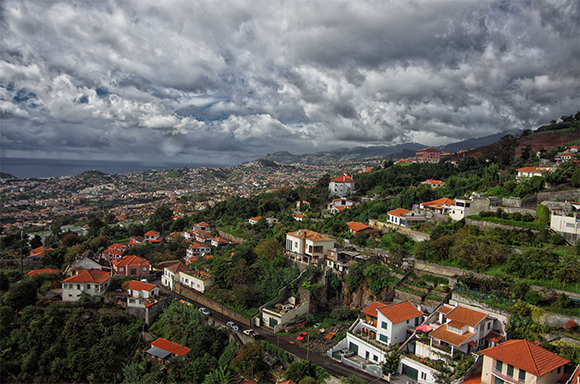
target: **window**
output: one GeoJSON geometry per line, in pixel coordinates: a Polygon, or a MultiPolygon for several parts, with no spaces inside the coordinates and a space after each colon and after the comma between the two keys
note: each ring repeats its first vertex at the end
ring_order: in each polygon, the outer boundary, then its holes
{"type": "Polygon", "coordinates": [[[491,322],[488,322],[487,325],[487,330],[490,330],[491,322]]]}
{"type": "Polygon", "coordinates": [[[314,246],[314,253],[322,253],[323,250],[323,246],[314,246]]]}
{"type": "Polygon", "coordinates": [[[388,344],[389,340],[387,336],[386,335],[380,334],[379,336],[379,340],[383,342],[388,344]]]}
{"type": "Polygon", "coordinates": [[[378,361],[378,359],[377,355],[373,355],[373,359],[374,361],[378,361]]]}
{"type": "Polygon", "coordinates": [[[119,272],[124,272],[124,267],[119,267],[119,272]]]}
{"type": "Polygon", "coordinates": [[[135,303],[135,299],[129,299],[129,303],[135,303]]]}
{"type": "Polygon", "coordinates": [[[87,290],[90,290],[91,289],[91,285],[89,284],[87,284],[87,290]]]}
{"type": "Polygon", "coordinates": [[[131,268],[130,273],[132,275],[136,275],[136,268],[131,268]]]}
{"type": "Polygon", "coordinates": [[[507,373],[507,374],[509,377],[513,377],[514,369],[514,367],[512,365],[508,364],[507,373]]]}
{"type": "Polygon", "coordinates": [[[496,369],[498,372],[502,372],[503,364],[501,361],[497,360],[496,363],[496,369]]]}
{"type": "Polygon", "coordinates": [[[427,376],[426,372],[421,372],[421,380],[427,380],[427,376]]]}
{"type": "Polygon", "coordinates": [[[76,289],[79,290],[81,289],[80,284],[77,284],[77,285],[76,289]]]}
{"type": "Polygon", "coordinates": [[[497,377],[495,377],[495,379],[494,384],[505,384],[505,382],[499,378],[497,377]]]}
{"type": "Polygon", "coordinates": [[[381,322],[381,327],[386,330],[388,329],[388,323],[386,322],[381,322]]]}
{"type": "Polygon", "coordinates": [[[561,367],[558,367],[557,372],[557,374],[560,374],[561,372],[561,367]]]}
{"type": "Polygon", "coordinates": [[[518,381],[521,382],[525,382],[526,374],[525,370],[519,369],[518,381]]]}
{"type": "Polygon", "coordinates": [[[147,267],[143,267],[142,269],[143,271],[147,271],[147,267]]]}
{"type": "Polygon", "coordinates": [[[370,355],[369,351],[366,351],[365,355],[365,359],[368,360],[369,360],[370,355]]]}

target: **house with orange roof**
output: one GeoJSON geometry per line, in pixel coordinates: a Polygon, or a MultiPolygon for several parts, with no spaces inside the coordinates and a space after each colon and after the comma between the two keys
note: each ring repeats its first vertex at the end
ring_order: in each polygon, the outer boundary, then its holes
{"type": "Polygon", "coordinates": [[[356,193],[355,188],[355,181],[351,177],[346,175],[341,175],[343,176],[336,177],[330,180],[329,186],[328,191],[329,189],[329,197],[337,196],[340,197],[347,197],[356,193]]]}
{"type": "Polygon", "coordinates": [[[440,214],[447,214],[451,207],[455,206],[455,202],[453,199],[445,198],[441,198],[436,200],[427,202],[420,203],[420,209],[427,211],[433,211],[440,214]]]}
{"type": "Polygon", "coordinates": [[[107,261],[110,261],[122,257],[123,251],[120,250],[116,248],[110,248],[110,247],[106,249],[101,253],[101,258],[102,258],[107,261]]]}
{"type": "Polygon", "coordinates": [[[29,271],[26,275],[28,277],[33,277],[44,274],[55,274],[59,275],[61,274],[61,270],[57,269],[46,268],[44,269],[38,269],[29,271]]]}
{"type": "Polygon", "coordinates": [[[381,302],[377,301],[361,310],[362,317],[356,320],[349,329],[344,339],[332,348],[332,353],[347,349],[378,368],[385,360],[385,347],[402,343],[411,335],[413,330],[421,323],[424,314],[412,304],[407,301],[396,303],[381,302]]]}
{"type": "Polygon", "coordinates": [[[229,243],[229,241],[221,237],[217,236],[218,237],[213,237],[211,240],[211,244],[213,247],[220,248],[226,247],[229,243]]]}
{"type": "Polygon", "coordinates": [[[411,227],[417,224],[422,223],[426,221],[426,216],[416,213],[412,211],[401,208],[397,208],[397,209],[387,212],[387,222],[391,223],[395,225],[406,227],[411,227]]]}
{"type": "Polygon", "coordinates": [[[186,252],[186,258],[188,259],[194,257],[196,257],[202,255],[207,255],[211,254],[212,250],[213,249],[209,246],[201,243],[196,243],[189,246],[186,252]]]}
{"type": "Polygon", "coordinates": [[[353,201],[346,198],[335,198],[337,199],[333,199],[330,203],[329,202],[327,208],[332,211],[331,212],[335,209],[338,211],[345,209],[349,209],[351,207],[356,204],[353,201]]]}
{"type": "Polygon", "coordinates": [[[152,284],[135,280],[131,280],[128,284],[127,289],[127,307],[142,308],[150,307],[155,304],[154,298],[159,296],[159,287],[154,284],[152,284]]]}
{"type": "Polygon", "coordinates": [[[203,221],[193,225],[193,230],[200,230],[204,231],[209,232],[212,230],[210,224],[209,224],[204,221],[203,221]]]}
{"type": "Polygon", "coordinates": [[[483,356],[483,362],[481,378],[481,384],[488,384],[505,383],[546,384],[557,383],[564,374],[564,366],[571,361],[564,358],[537,345],[526,340],[514,340],[506,341],[494,347],[479,351],[483,356]]]}
{"type": "Polygon", "coordinates": [[[434,328],[429,334],[429,343],[424,343],[418,340],[416,344],[415,355],[421,358],[437,359],[441,354],[452,356],[456,355],[457,353],[468,354],[477,350],[498,344],[505,337],[505,329],[499,320],[486,312],[479,311],[463,306],[455,306],[444,304],[438,311],[439,321],[430,325],[434,328]]]}
{"type": "Polygon", "coordinates": [[[355,235],[362,233],[367,233],[375,231],[376,229],[372,227],[365,224],[358,222],[354,222],[352,221],[347,223],[348,229],[349,232],[355,235]]]}
{"type": "Polygon", "coordinates": [[[525,167],[517,169],[517,174],[516,179],[520,180],[526,178],[531,178],[536,176],[541,177],[545,176],[548,172],[552,172],[556,170],[556,168],[545,166],[542,167],[525,167]]]}
{"type": "Polygon", "coordinates": [[[144,234],[145,241],[149,242],[153,241],[157,241],[160,237],[160,232],[154,230],[150,230],[144,234]]]}
{"type": "Polygon", "coordinates": [[[76,257],[74,261],[68,266],[65,272],[67,275],[71,275],[75,270],[80,269],[96,269],[103,270],[107,272],[111,272],[111,266],[110,262],[103,258],[100,258],[91,251],[88,251],[83,254],[76,257]]]}
{"type": "Polygon", "coordinates": [[[308,209],[310,209],[310,203],[307,201],[297,201],[296,204],[296,210],[300,212],[300,211],[304,211],[308,209]]]}
{"type": "Polygon", "coordinates": [[[358,262],[361,262],[369,258],[368,256],[358,251],[352,247],[344,247],[340,246],[329,249],[326,256],[326,266],[331,269],[333,273],[340,275],[348,273],[350,266],[358,262]]]}
{"type": "Polygon", "coordinates": [[[140,236],[131,236],[128,245],[131,246],[137,246],[142,244],[145,240],[145,238],[140,236]]]}
{"type": "Polygon", "coordinates": [[[211,239],[214,238],[208,232],[201,230],[195,230],[194,232],[193,230],[193,235],[196,241],[203,244],[207,244],[211,243],[211,239]]]}
{"type": "Polygon", "coordinates": [[[299,221],[303,221],[305,216],[306,215],[296,213],[292,213],[291,216],[295,219],[293,220],[299,221]]]}
{"type": "Polygon", "coordinates": [[[97,295],[103,295],[109,285],[110,277],[109,273],[96,269],[80,269],[75,271],[74,275],[62,281],[62,300],[69,302],[77,302],[82,293],[92,296],[97,295]]]}
{"type": "Polygon", "coordinates": [[[191,349],[170,341],[162,338],[158,338],[153,342],[151,343],[150,347],[146,352],[150,358],[154,359],[164,364],[169,358],[178,357],[185,358],[191,349]]]}
{"type": "Polygon", "coordinates": [[[430,186],[431,186],[432,189],[436,189],[440,187],[442,187],[446,185],[446,183],[442,181],[433,179],[428,179],[424,181],[419,184],[426,184],[430,186]]]}
{"type": "Polygon", "coordinates": [[[306,263],[309,265],[315,265],[322,264],[329,249],[334,248],[334,239],[308,229],[301,229],[297,231],[287,233],[286,238],[286,253],[291,259],[301,263],[306,263]]]}
{"type": "Polygon", "coordinates": [[[248,223],[253,226],[254,225],[256,225],[262,218],[262,216],[259,216],[255,217],[250,217],[252,218],[248,219],[248,223]]]}
{"type": "Polygon", "coordinates": [[[47,248],[43,246],[32,249],[29,254],[26,258],[27,261],[38,262],[40,262],[42,257],[45,253],[47,251],[52,250],[51,248],[47,248]]]}
{"type": "Polygon", "coordinates": [[[148,276],[150,273],[151,264],[147,260],[141,257],[134,255],[128,255],[116,260],[111,260],[112,269],[115,275],[122,276],[148,276]]]}

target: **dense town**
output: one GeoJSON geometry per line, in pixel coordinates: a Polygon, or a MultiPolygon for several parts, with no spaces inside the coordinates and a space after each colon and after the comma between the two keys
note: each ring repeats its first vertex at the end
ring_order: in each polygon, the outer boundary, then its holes
{"type": "Polygon", "coordinates": [[[106,175],[94,170],[70,177],[43,179],[3,179],[0,192],[2,204],[1,317],[2,382],[235,383],[498,383],[580,383],[580,141],[577,118],[573,128],[525,134],[531,137],[572,133],[572,140],[535,152],[518,137],[508,136],[470,156],[468,150],[450,157],[433,148],[420,149],[409,159],[372,159],[355,163],[330,165],[280,164],[261,160],[226,169],[202,168],[106,175]]]}

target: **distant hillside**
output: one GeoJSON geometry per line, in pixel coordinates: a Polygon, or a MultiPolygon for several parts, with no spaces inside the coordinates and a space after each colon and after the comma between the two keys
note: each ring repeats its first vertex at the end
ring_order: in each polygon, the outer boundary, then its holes
{"type": "Polygon", "coordinates": [[[449,144],[443,147],[439,148],[442,151],[446,151],[451,153],[455,153],[461,149],[465,150],[474,149],[492,144],[508,134],[511,134],[515,136],[520,135],[523,131],[516,131],[508,132],[504,131],[491,135],[483,137],[478,138],[474,138],[459,142],[449,144]]]}
{"type": "Polygon", "coordinates": [[[10,174],[2,172],[0,172],[0,179],[18,179],[18,178],[10,174]]]}

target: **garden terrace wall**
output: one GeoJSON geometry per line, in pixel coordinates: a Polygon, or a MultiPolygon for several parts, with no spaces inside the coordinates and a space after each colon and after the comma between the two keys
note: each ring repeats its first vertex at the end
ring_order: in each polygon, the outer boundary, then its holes
{"type": "Polygon", "coordinates": [[[420,242],[425,241],[430,239],[430,235],[421,232],[415,231],[409,228],[396,225],[375,220],[369,220],[369,225],[380,230],[384,232],[397,231],[407,235],[412,238],[416,242],[420,242]]]}
{"type": "MultiPolygon", "coordinates": [[[[524,230],[524,231],[528,230],[527,228],[490,222],[491,221],[475,220],[467,218],[466,217],[465,221],[467,225],[472,225],[477,227],[485,231],[490,231],[495,228],[499,228],[507,230],[524,230]]],[[[528,229],[533,233],[538,233],[541,231],[533,229],[528,229]]]]}
{"type": "Polygon", "coordinates": [[[218,230],[218,232],[220,236],[221,237],[236,244],[243,244],[243,243],[245,240],[241,237],[237,237],[229,233],[222,230],[218,230]]]}
{"type": "Polygon", "coordinates": [[[176,281],[175,286],[175,292],[196,302],[212,311],[221,313],[226,316],[233,319],[238,322],[247,326],[251,326],[250,320],[241,314],[215,301],[199,292],[180,283],[176,281]]]}

